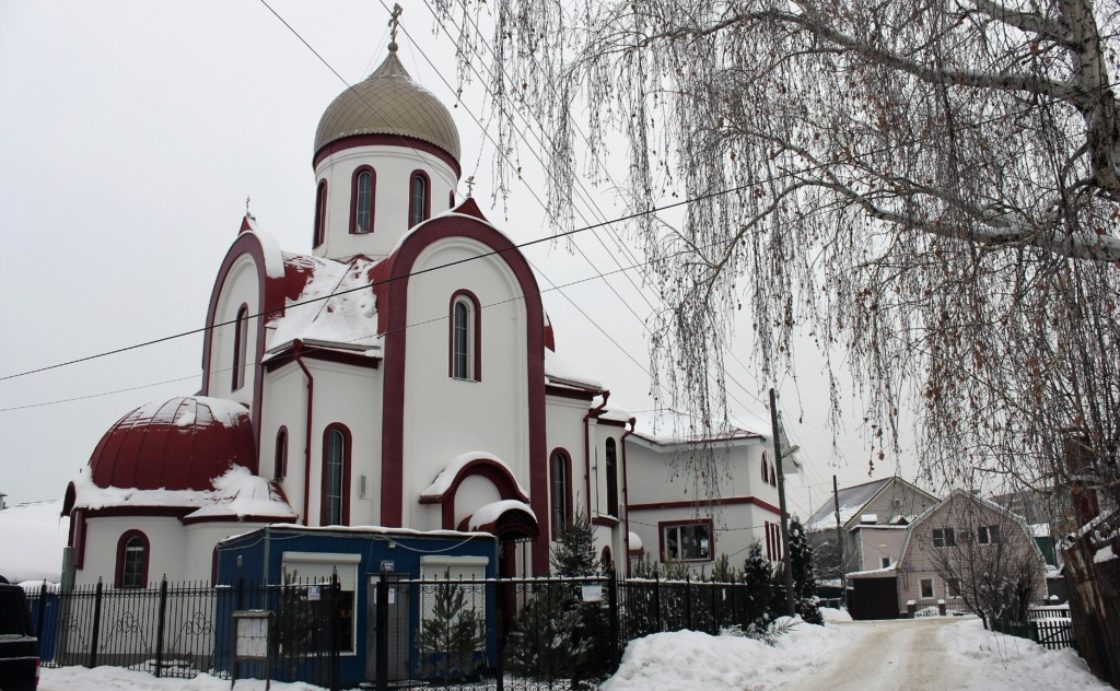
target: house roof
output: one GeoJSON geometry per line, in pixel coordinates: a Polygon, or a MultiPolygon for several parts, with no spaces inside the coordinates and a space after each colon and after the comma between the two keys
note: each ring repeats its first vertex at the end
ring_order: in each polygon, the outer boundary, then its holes
{"type": "MultiPolygon", "coordinates": [[[[892,485],[898,483],[915,492],[926,496],[935,505],[938,501],[937,497],[898,476],[892,476],[840,489],[837,494],[840,506],[840,519],[843,527],[850,530],[856,524],[860,524],[860,517],[865,513],[864,508],[882,492],[892,485]]],[[[830,497],[812,515],[806,525],[806,531],[824,530],[835,528],[835,501],[830,497]]]]}
{"type": "Polygon", "coordinates": [[[727,424],[713,428],[711,433],[705,434],[701,423],[687,413],[671,409],[634,411],[633,415],[636,420],[634,436],[658,446],[663,446],[710,441],[725,442],[752,439],[764,439],[765,435],[736,420],[728,420],[727,424]]]}

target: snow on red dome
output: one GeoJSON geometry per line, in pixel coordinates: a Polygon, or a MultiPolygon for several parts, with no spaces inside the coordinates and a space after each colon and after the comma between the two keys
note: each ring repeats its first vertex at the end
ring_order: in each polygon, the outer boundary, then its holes
{"type": "Polygon", "coordinates": [[[106,432],[93,452],[89,464],[93,483],[101,487],[180,490],[211,490],[211,479],[223,474],[233,465],[243,466],[256,473],[257,463],[254,436],[249,412],[242,404],[227,400],[205,397],[178,397],[161,404],[148,404],[126,414],[106,432]]]}

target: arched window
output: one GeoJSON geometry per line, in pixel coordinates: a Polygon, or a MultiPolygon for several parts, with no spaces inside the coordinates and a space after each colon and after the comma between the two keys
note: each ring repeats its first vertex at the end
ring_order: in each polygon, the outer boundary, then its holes
{"type": "Polygon", "coordinates": [[[552,510],[551,514],[552,534],[553,540],[560,540],[564,535],[571,519],[570,474],[570,461],[567,453],[561,449],[553,450],[550,462],[552,510]]]}
{"type": "Polygon", "coordinates": [[[409,205],[408,224],[410,228],[420,223],[430,217],[430,181],[427,174],[418,170],[411,174],[409,186],[409,205]]]}
{"type": "Polygon", "coordinates": [[[619,516],[618,505],[618,492],[617,461],[616,444],[614,438],[608,438],[606,442],[605,454],[606,458],[607,490],[607,513],[611,516],[619,516]]]}
{"type": "Polygon", "coordinates": [[[286,475],[288,448],[288,434],[285,426],[281,426],[277,434],[276,443],[274,465],[274,480],[282,480],[286,475]]]}
{"type": "Polygon", "coordinates": [[[351,436],[349,430],[341,424],[335,423],[328,427],[324,433],[321,492],[321,525],[348,525],[350,473],[351,436]]]}
{"type": "Polygon", "coordinates": [[[769,481],[769,474],[768,470],[767,457],[764,451],[761,457],[761,464],[760,464],[762,480],[765,483],[769,481]]]}
{"type": "Polygon", "coordinates": [[[148,566],[150,551],[149,541],[145,534],[138,530],[128,530],[123,533],[119,539],[117,549],[115,586],[119,588],[144,588],[148,581],[148,566]]]}
{"type": "Polygon", "coordinates": [[[316,194],[314,214],[313,235],[313,247],[317,247],[324,242],[327,198],[327,184],[326,180],[322,180],[318,183],[316,194]]]}
{"type": "Polygon", "coordinates": [[[231,385],[231,391],[235,391],[244,386],[248,333],[249,311],[247,304],[242,304],[238,310],[235,322],[233,362],[231,373],[232,378],[231,385]]]}
{"type": "Polygon", "coordinates": [[[449,340],[449,376],[457,379],[481,381],[481,334],[480,305],[476,296],[468,290],[460,290],[453,294],[450,307],[449,324],[450,329],[449,340]]]}
{"type": "Polygon", "coordinates": [[[350,223],[349,232],[353,234],[371,233],[373,230],[376,175],[374,169],[369,166],[359,166],[354,172],[352,179],[352,189],[350,211],[350,223]]]}
{"type": "Polygon", "coordinates": [[[454,190],[449,190],[449,209],[454,208],[455,204],[455,194],[454,190]]]}

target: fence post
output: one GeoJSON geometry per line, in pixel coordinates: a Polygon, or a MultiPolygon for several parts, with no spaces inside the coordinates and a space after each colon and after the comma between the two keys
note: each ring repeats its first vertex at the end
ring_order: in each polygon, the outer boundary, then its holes
{"type": "Polygon", "coordinates": [[[710,587],[711,599],[711,628],[710,633],[713,635],[718,635],[720,626],[720,622],[718,612],[720,611],[717,605],[717,593],[724,593],[722,584],[717,586],[714,581],[710,587]]]}
{"type": "Polygon", "coordinates": [[[103,591],[103,583],[100,577],[95,590],[95,597],[91,639],[88,663],[86,667],[93,668],[97,666],[97,660],[99,637],[101,607],[103,591]]]}
{"type": "Polygon", "coordinates": [[[656,630],[649,633],[658,633],[663,630],[662,621],[660,601],[660,582],[658,573],[655,570],[654,577],[654,593],[653,591],[654,608],[656,619],[656,630]]]}
{"type": "Polygon", "coordinates": [[[161,581],[160,590],[158,616],[157,628],[155,674],[157,678],[161,677],[163,663],[164,641],[164,635],[168,585],[165,573],[161,581]]]}
{"type": "Polygon", "coordinates": [[[730,623],[733,627],[739,621],[736,608],[736,596],[735,577],[733,572],[730,577],[730,583],[729,587],[730,597],[730,608],[731,614],[730,619],[730,623]]]}
{"type": "Polygon", "coordinates": [[[41,585],[38,601],[37,619],[36,628],[36,636],[40,642],[40,646],[42,646],[44,620],[46,605],[47,581],[44,579],[41,585]]]}
{"type": "Polygon", "coordinates": [[[375,679],[377,691],[388,691],[388,685],[388,597],[388,590],[387,573],[382,570],[376,589],[377,598],[375,616],[375,648],[376,656],[375,679]]]}
{"type": "Polygon", "coordinates": [[[330,629],[330,691],[337,691],[339,684],[339,667],[340,661],[339,656],[340,650],[339,621],[338,614],[341,592],[336,570],[332,571],[331,592],[329,604],[328,618],[330,629]]]}
{"type": "Polygon", "coordinates": [[[685,616],[686,628],[693,631],[691,592],[690,573],[686,573],[686,579],[684,592],[685,600],[685,616]]]}
{"type": "MultiPolygon", "coordinates": [[[[507,614],[512,622],[513,612],[506,613],[506,585],[501,578],[501,574],[499,572],[495,585],[495,621],[493,625],[496,632],[496,672],[495,677],[496,691],[504,691],[504,659],[506,638],[509,633],[505,623],[507,614]]],[[[418,588],[422,591],[423,585],[418,588]]]]}
{"type": "Polygon", "coordinates": [[[609,624],[611,645],[610,652],[611,672],[617,670],[621,660],[620,654],[621,642],[617,575],[612,569],[608,576],[608,593],[609,624]]]}

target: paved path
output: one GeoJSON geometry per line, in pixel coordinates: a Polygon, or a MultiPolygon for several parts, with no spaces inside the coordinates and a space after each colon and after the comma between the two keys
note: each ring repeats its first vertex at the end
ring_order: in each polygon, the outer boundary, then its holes
{"type": "Polygon", "coordinates": [[[958,623],[957,619],[927,619],[863,622],[833,622],[828,625],[851,629],[852,645],[838,651],[832,660],[813,672],[806,681],[788,686],[796,691],[937,691],[960,688],[968,681],[967,674],[960,671],[940,640],[940,628],[958,623]]]}

